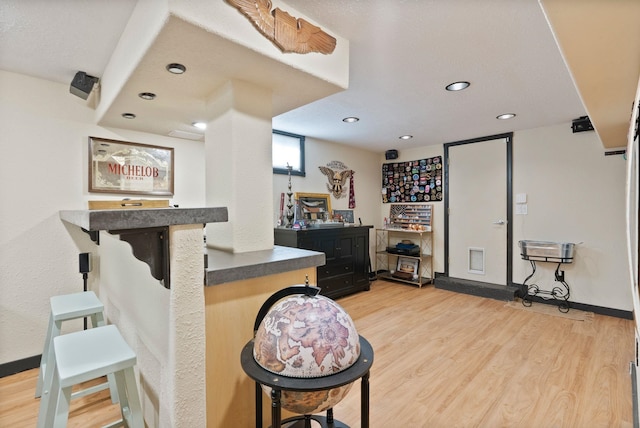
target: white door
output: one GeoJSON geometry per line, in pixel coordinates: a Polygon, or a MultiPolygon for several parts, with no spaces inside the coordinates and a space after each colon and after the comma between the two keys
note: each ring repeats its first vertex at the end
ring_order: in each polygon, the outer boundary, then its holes
{"type": "Polygon", "coordinates": [[[465,279],[507,286],[507,138],[491,140],[450,146],[448,171],[449,223],[449,277],[465,279]]]}

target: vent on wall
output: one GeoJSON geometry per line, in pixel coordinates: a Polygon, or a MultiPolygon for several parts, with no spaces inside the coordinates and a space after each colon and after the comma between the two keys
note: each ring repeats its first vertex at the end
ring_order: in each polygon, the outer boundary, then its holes
{"type": "Polygon", "coordinates": [[[485,274],[484,249],[482,248],[470,247],[468,250],[468,272],[475,274],[485,274]]]}
{"type": "Polygon", "coordinates": [[[168,135],[172,137],[187,139],[192,140],[202,140],[205,136],[202,134],[193,133],[179,130],[172,130],[168,135]]]}
{"type": "Polygon", "coordinates": [[[622,155],[626,155],[626,149],[622,148],[623,149],[616,149],[606,150],[604,153],[605,156],[622,155]]]}

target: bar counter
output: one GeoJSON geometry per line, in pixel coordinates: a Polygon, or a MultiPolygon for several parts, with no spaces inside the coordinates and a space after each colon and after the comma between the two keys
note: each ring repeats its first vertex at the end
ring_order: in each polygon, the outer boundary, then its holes
{"type": "Polygon", "coordinates": [[[93,281],[109,315],[109,322],[117,325],[140,358],[138,362],[140,393],[149,405],[145,419],[165,420],[177,428],[196,426],[250,426],[255,420],[255,383],[244,373],[240,364],[240,355],[244,346],[253,336],[253,327],[259,309],[269,296],[287,286],[301,284],[308,280],[311,285],[317,285],[316,267],[325,263],[324,253],[288,247],[275,246],[268,250],[234,253],[203,247],[203,224],[227,221],[227,208],[163,208],[159,209],[133,209],[60,211],[60,219],[87,232],[96,244],[95,250],[100,267],[93,272],[93,281]],[[136,253],[151,246],[150,257],[143,257],[153,272],[156,265],[162,265],[162,289],[146,269],[140,269],[136,253]],[[121,239],[129,242],[131,247],[121,245],[121,239]],[[128,239],[132,234],[140,239],[128,239]]]}

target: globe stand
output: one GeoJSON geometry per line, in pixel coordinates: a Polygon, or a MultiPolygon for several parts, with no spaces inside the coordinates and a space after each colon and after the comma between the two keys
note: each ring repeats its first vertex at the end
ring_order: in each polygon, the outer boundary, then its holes
{"type": "Polygon", "coordinates": [[[281,422],[287,428],[312,428],[311,421],[319,422],[321,428],[349,428],[348,426],[338,421],[336,421],[332,418],[315,415],[305,415],[287,419],[281,422]],[[298,421],[292,425],[287,424],[294,421],[298,421]]]}
{"type": "Polygon", "coordinates": [[[339,421],[334,420],[332,409],[327,410],[327,417],[312,415],[303,415],[281,420],[281,394],[283,390],[310,392],[334,389],[351,383],[361,378],[361,428],[369,428],[369,372],[373,362],[373,350],[369,342],[359,335],[360,355],[357,361],[350,367],[340,372],[327,376],[315,378],[298,378],[279,376],[265,369],[258,364],[253,357],[254,339],[250,340],[244,347],[241,353],[241,365],[246,374],[256,382],[255,388],[256,414],[256,428],[262,428],[262,384],[272,388],[271,395],[272,423],[270,428],[281,428],[283,423],[295,422],[294,426],[289,424],[286,428],[309,428],[312,420],[321,424],[322,428],[350,428],[339,421]]]}

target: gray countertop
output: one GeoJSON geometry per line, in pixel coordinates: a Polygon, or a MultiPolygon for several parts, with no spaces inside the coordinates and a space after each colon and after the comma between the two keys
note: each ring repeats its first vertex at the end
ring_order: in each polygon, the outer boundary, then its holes
{"type": "Polygon", "coordinates": [[[325,253],[275,245],[272,250],[268,250],[240,253],[233,253],[207,248],[208,266],[206,270],[205,285],[208,286],[260,277],[308,268],[314,268],[325,264],[325,253]]]}
{"type": "Polygon", "coordinates": [[[226,206],[205,208],[171,208],[137,209],[91,210],[68,210],[59,212],[60,219],[89,231],[131,229],[157,227],[186,224],[202,224],[228,221],[228,214],[226,206]]]}

